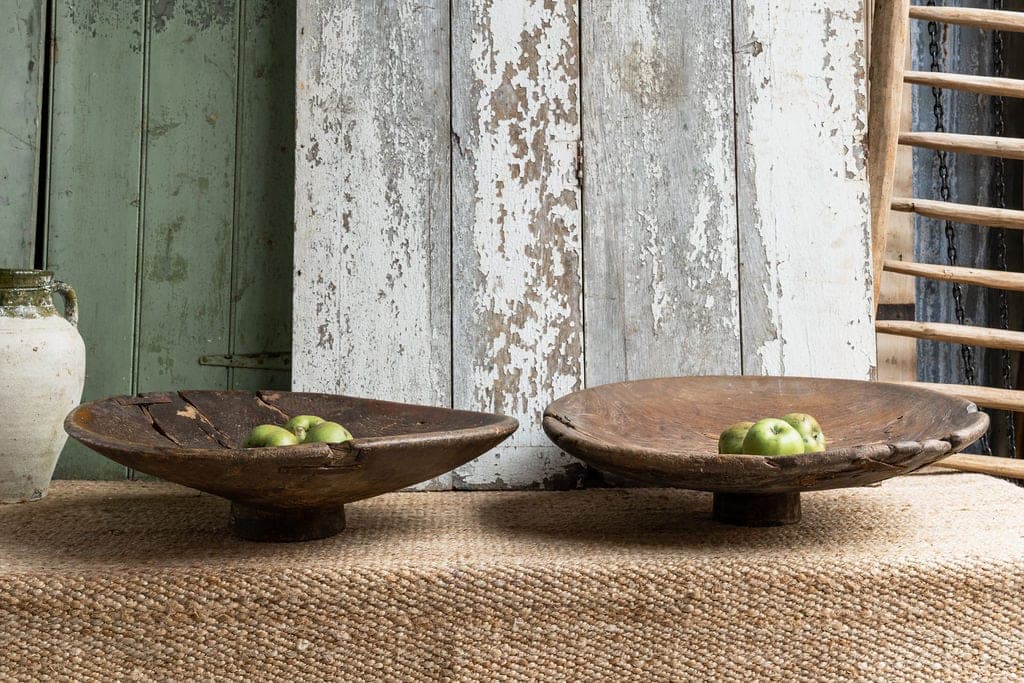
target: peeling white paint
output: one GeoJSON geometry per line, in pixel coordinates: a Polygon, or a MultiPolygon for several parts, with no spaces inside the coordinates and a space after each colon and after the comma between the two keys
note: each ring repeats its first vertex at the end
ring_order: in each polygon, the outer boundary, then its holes
{"type": "Polygon", "coordinates": [[[450,405],[450,351],[448,67],[444,61],[423,59],[427,55],[447,55],[447,7],[427,8],[416,2],[348,3],[315,0],[299,3],[298,25],[295,279],[293,385],[297,390],[325,391],[436,405],[450,405]]]}
{"type": "Polygon", "coordinates": [[[870,235],[864,140],[866,126],[864,24],[861,3],[817,0],[795,4],[782,0],[737,5],[736,25],[737,51],[738,137],[745,372],[754,373],[868,378],[874,371],[875,346],[871,315],[870,235]]]}
{"type": "Polygon", "coordinates": [[[474,0],[457,4],[453,38],[455,69],[454,128],[464,155],[456,156],[454,193],[455,331],[454,393],[456,407],[499,411],[516,416],[522,425],[516,435],[493,452],[458,470],[455,484],[468,487],[497,485],[515,487],[564,478],[573,461],[552,445],[539,426],[544,407],[555,398],[582,387],[582,344],[580,194],[576,172],[576,141],[580,138],[578,34],[575,3],[568,0],[474,0]]]}
{"type": "Polygon", "coordinates": [[[713,0],[694,13],[654,0],[582,0],[582,13],[574,0],[456,0],[451,7],[450,65],[448,7],[410,2],[311,0],[299,3],[294,387],[471,408],[516,415],[522,426],[514,438],[434,486],[511,487],[570,484],[580,471],[543,436],[539,416],[552,399],[587,385],[659,375],[725,373],[745,372],[867,377],[874,366],[867,193],[863,140],[865,122],[863,25],[858,2],[737,2],[713,0]],[[586,190],[580,195],[577,151],[582,129],[586,190]]]}
{"type": "Polygon", "coordinates": [[[730,2],[711,2],[699,13],[681,12],[669,3],[628,0],[588,0],[583,8],[585,175],[584,210],[588,385],[653,376],[740,372],[738,260],[736,218],[730,2]]]}

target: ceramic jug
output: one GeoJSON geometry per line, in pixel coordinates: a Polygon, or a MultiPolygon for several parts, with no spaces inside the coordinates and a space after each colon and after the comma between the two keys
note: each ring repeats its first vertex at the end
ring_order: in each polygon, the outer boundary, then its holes
{"type": "Polygon", "coordinates": [[[53,272],[37,270],[0,270],[0,504],[40,499],[45,495],[60,453],[67,438],[63,425],[64,417],[80,402],[85,376],[85,347],[77,328],[77,298],[71,287],[54,279],[53,272]],[[61,316],[51,300],[56,293],[65,299],[66,318],[61,316]]]}

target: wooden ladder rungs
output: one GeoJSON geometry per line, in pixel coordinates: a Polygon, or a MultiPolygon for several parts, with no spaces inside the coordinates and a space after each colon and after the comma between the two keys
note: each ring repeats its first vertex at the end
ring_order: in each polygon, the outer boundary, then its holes
{"type": "Polygon", "coordinates": [[[1024,273],[971,268],[893,260],[886,260],[883,267],[885,271],[936,280],[977,285],[1010,291],[1024,291],[1024,273]]]}
{"type": "Polygon", "coordinates": [[[956,470],[961,472],[976,473],[1017,480],[1024,479],[1024,461],[1010,458],[967,454],[955,454],[945,459],[935,462],[935,466],[956,470]]]}
{"type": "Polygon", "coordinates": [[[971,401],[980,407],[1017,412],[1024,412],[1024,391],[990,387],[908,381],[899,383],[930,390],[971,401]]]}
{"type": "Polygon", "coordinates": [[[931,340],[1013,351],[1024,351],[1024,332],[944,323],[909,321],[887,321],[876,321],[875,329],[877,333],[931,340]]]}
{"type": "Polygon", "coordinates": [[[1024,32],[1024,13],[1013,11],[940,6],[915,5],[910,7],[910,17],[914,19],[966,26],[977,28],[1015,32],[1024,32]]]}
{"type": "Polygon", "coordinates": [[[935,72],[907,71],[904,74],[904,82],[910,84],[928,86],[944,89],[951,89],[987,95],[1020,98],[1024,98],[1024,80],[1008,78],[992,77],[935,72]]]}
{"type": "Polygon", "coordinates": [[[898,138],[899,144],[957,153],[965,153],[1019,160],[1024,158],[1024,140],[1016,138],[976,135],[970,135],[939,132],[905,132],[900,134],[898,138]]]}
{"type": "Polygon", "coordinates": [[[925,217],[962,223],[1016,229],[1024,229],[1024,211],[977,206],[914,198],[894,198],[890,207],[895,211],[915,213],[925,217]]]}

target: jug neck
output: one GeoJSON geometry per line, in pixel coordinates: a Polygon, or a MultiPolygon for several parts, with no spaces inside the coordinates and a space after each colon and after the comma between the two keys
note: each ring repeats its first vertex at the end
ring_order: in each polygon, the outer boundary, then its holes
{"type": "Polygon", "coordinates": [[[53,304],[54,278],[52,271],[21,269],[0,269],[0,318],[36,318],[60,315],[53,304]]]}

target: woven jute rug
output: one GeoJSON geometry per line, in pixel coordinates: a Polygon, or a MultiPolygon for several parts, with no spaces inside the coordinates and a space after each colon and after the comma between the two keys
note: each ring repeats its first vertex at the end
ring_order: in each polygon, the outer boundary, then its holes
{"type": "Polygon", "coordinates": [[[596,490],[569,492],[399,493],[348,506],[348,530],[333,540],[274,546],[235,540],[225,532],[226,502],[164,483],[56,483],[44,501],[0,508],[0,680],[212,680],[723,681],[1011,681],[1024,677],[1024,490],[994,479],[969,474],[907,476],[875,487],[805,495],[803,521],[798,526],[772,529],[731,528],[710,521],[710,495],[674,490],[596,490]]]}

